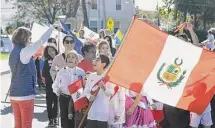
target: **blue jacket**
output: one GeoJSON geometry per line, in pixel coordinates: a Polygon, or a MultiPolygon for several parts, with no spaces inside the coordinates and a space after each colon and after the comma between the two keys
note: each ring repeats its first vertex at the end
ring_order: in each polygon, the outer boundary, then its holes
{"type": "Polygon", "coordinates": [[[10,96],[18,97],[23,96],[35,95],[36,93],[35,89],[36,81],[36,70],[35,63],[32,56],[29,63],[27,64],[22,64],[21,60],[20,59],[20,54],[21,50],[26,46],[22,45],[18,44],[19,45],[15,45],[15,46],[11,53],[9,57],[9,64],[11,71],[12,76],[11,81],[10,92],[10,96]]]}

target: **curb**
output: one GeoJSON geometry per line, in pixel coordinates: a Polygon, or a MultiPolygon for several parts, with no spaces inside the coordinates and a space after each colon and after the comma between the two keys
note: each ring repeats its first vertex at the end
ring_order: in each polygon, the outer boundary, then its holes
{"type": "Polygon", "coordinates": [[[10,73],[10,70],[8,70],[0,72],[0,75],[5,75],[10,73]]]}

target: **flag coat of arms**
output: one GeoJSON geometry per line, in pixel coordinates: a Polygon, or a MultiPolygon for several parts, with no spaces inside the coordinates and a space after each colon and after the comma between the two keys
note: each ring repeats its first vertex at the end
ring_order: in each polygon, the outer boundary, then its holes
{"type": "Polygon", "coordinates": [[[167,34],[149,25],[143,21],[134,18],[132,22],[128,32],[116,56],[116,58],[109,69],[107,75],[110,81],[116,84],[137,92],[145,93],[153,99],[172,106],[198,113],[202,113],[206,108],[215,92],[215,53],[195,46],[189,42],[185,42],[177,38],[167,34]]]}
{"type": "Polygon", "coordinates": [[[83,94],[83,90],[84,90],[82,86],[82,80],[80,79],[70,85],[68,87],[70,93],[72,97],[74,103],[74,107],[75,111],[78,111],[84,108],[88,105],[88,100],[83,94]]]}

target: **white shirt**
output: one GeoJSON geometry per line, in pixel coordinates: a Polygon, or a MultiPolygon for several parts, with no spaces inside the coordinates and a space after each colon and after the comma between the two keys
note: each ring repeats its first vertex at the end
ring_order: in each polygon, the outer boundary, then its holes
{"type": "Polygon", "coordinates": [[[125,122],[125,102],[126,100],[125,95],[126,97],[125,92],[125,88],[119,87],[119,89],[115,95],[114,95],[110,101],[110,107],[109,118],[108,123],[109,125],[124,124],[125,122]],[[115,116],[120,116],[119,120],[115,121],[115,116]]]}
{"type": "Polygon", "coordinates": [[[68,95],[70,95],[68,88],[69,84],[70,85],[79,79],[84,78],[85,72],[84,74],[84,70],[81,70],[83,69],[77,67],[73,68],[65,67],[67,68],[62,68],[57,74],[56,78],[52,86],[53,90],[54,93],[58,96],[62,93],[68,95]]]}
{"type": "Polygon", "coordinates": [[[31,58],[38,50],[49,38],[51,36],[53,29],[53,27],[50,27],[43,35],[43,36],[34,43],[26,46],[26,47],[21,50],[20,55],[20,60],[23,64],[27,64],[29,63],[31,58]]]}
{"type": "MultiPolygon", "coordinates": [[[[104,92],[101,88],[97,95],[89,111],[88,115],[88,119],[90,120],[94,120],[107,122],[109,117],[109,108],[110,98],[114,93],[114,87],[115,85],[109,82],[108,81],[105,85],[106,88],[104,92]]],[[[91,95],[91,91],[96,83],[103,78],[101,77],[103,76],[99,75],[95,74],[97,73],[93,73],[88,76],[88,77],[84,91],[84,95],[89,99],[91,95]]]]}

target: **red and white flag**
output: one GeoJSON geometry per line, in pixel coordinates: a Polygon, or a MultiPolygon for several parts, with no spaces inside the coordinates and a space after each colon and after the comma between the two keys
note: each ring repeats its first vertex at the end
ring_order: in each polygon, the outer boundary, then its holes
{"type": "Polygon", "coordinates": [[[190,43],[181,40],[165,33],[149,25],[143,21],[139,20],[135,18],[132,23],[128,32],[116,57],[107,74],[110,81],[116,84],[137,92],[146,93],[153,99],[172,106],[198,113],[202,113],[205,109],[210,101],[215,92],[215,53],[195,46],[190,43]]]}
{"type": "Polygon", "coordinates": [[[80,79],[70,85],[68,87],[70,93],[72,97],[74,103],[74,107],[75,111],[78,111],[84,108],[88,105],[88,100],[83,94],[82,80],[80,79]]]}

